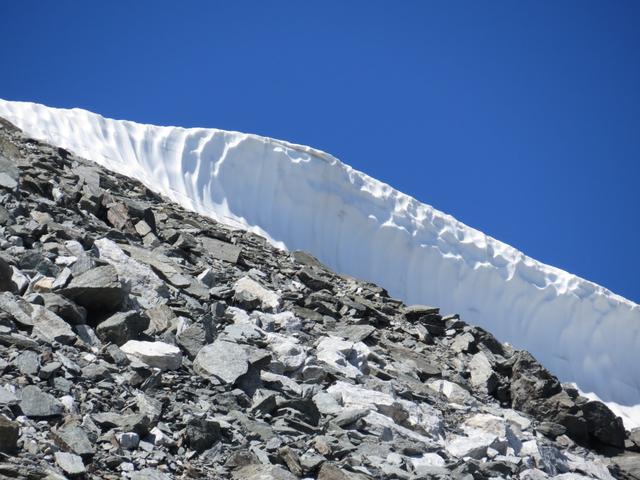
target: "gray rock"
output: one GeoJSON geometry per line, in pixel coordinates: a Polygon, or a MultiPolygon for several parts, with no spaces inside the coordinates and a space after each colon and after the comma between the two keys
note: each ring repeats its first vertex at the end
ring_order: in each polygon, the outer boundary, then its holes
{"type": "Polygon", "coordinates": [[[222,340],[216,340],[215,342],[202,348],[198,353],[194,361],[194,369],[198,375],[216,377],[229,384],[234,384],[238,379],[248,371],[249,365],[249,355],[245,348],[235,343],[222,340]]]}
{"type": "Polygon", "coordinates": [[[472,386],[487,394],[492,394],[496,389],[498,387],[499,381],[498,377],[493,370],[492,366],[487,357],[483,352],[478,352],[473,356],[468,365],[470,374],[470,382],[472,386]]]}
{"type": "Polygon", "coordinates": [[[21,400],[19,405],[22,412],[25,416],[32,418],[45,418],[62,415],[64,408],[62,404],[53,396],[44,392],[34,385],[25,386],[21,391],[21,400]]]}
{"type": "Polygon", "coordinates": [[[298,477],[281,467],[273,465],[259,465],[251,464],[233,472],[232,477],[235,480],[297,480],[298,477]]]}
{"type": "Polygon", "coordinates": [[[44,306],[49,310],[72,325],[78,325],[85,324],[87,315],[86,309],[77,305],[68,299],[60,295],[53,293],[43,293],[42,297],[44,300],[44,306]]]}
{"type": "Polygon", "coordinates": [[[15,296],[8,292],[0,293],[0,311],[3,311],[20,324],[27,327],[32,327],[34,324],[33,320],[31,316],[33,309],[32,305],[21,298],[15,296]]]}
{"type": "Polygon", "coordinates": [[[13,274],[13,270],[10,264],[1,257],[0,258],[0,291],[14,291],[16,287],[12,280],[13,274]]]}
{"type": "Polygon", "coordinates": [[[19,424],[9,419],[3,415],[0,415],[0,452],[9,453],[14,453],[17,448],[17,443],[19,436],[19,424]]]}
{"type": "Polygon", "coordinates": [[[172,480],[172,477],[167,474],[155,469],[150,468],[146,468],[137,472],[133,472],[129,474],[130,480],[172,480]]]}
{"type": "Polygon", "coordinates": [[[134,450],[138,448],[140,442],[140,438],[138,434],[134,432],[124,432],[116,434],[116,438],[121,448],[128,450],[134,450]]]}
{"type": "Polygon", "coordinates": [[[149,326],[149,319],[142,316],[137,311],[129,311],[127,312],[118,312],[99,324],[96,329],[96,333],[102,341],[115,343],[116,345],[120,346],[130,340],[137,339],[141,332],[142,332],[149,326]]]}
{"type": "Polygon", "coordinates": [[[221,439],[221,432],[219,423],[211,420],[197,418],[193,418],[187,425],[186,430],[186,436],[187,442],[190,448],[198,452],[201,452],[210,448],[221,439]]]}
{"type": "Polygon", "coordinates": [[[190,358],[194,358],[206,343],[206,333],[204,327],[198,324],[192,324],[180,332],[176,336],[176,342],[187,354],[190,358]]]}
{"type": "Polygon", "coordinates": [[[67,425],[69,426],[64,426],[57,430],[52,431],[52,435],[57,445],[61,448],[67,451],[70,451],[84,458],[89,457],[95,454],[95,445],[91,441],[83,428],[76,425],[67,425]]]}
{"type": "Polygon", "coordinates": [[[241,248],[235,245],[205,236],[200,236],[200,240],[205,251],[214,258],[222,260],[233,264],[237,264],[242,250],[241,248]]]}
{"type": "Polygon", "coordinates": [[[40,365],[39,354],[33,351],[26,350],[17,356],[13,363],[23,375],[37,375],[40,365]]]}
{"type": "Polygon", "coordinates": [[[152,367],[162,370],[174,370],[180,368],[182,361],[182,354],[179,348],[173,345],[158,341],[154,342],[130,340],[123,344],[120,348],[130,359],[135,358],[152,367]]]}
{"type": "Polygon", "coordinates": [[[34,305],[32,315],[34,324],[33,329],[34,334],[43,340],[50,343],[57,342],[64,344],[72,344],[77,338],[77,337],[70,325],[61,318],[51,311],[38,305],[34,305]]]}
{"type": "Polygon", "coordinates": [[[87,271],[72,279],[66,288],[59,290],[59,293],[72,300],[91,311],[102,311],[109,312],[117,310],[122,303],[125,297],[125,292],[118,278],[116,269],[111,265],[107,265],[94,268],[87,271]]]}
{"type": "Polygon", "coordinates": [[[249,277],[245,276],[238,280],[234,285],[234,300],[246,310],[260,309],[267,312],[276,311],[280,303],[280,296],[264,287],[249,277]]]}
{"type": "Polygon", "coordinates": [[[87,472],[86,471],[82,458],[79,456],[71,453],[65,452],[57,452],[54,454],[56,463],[66,474],[71,475],[81,475],[87,472]]]}

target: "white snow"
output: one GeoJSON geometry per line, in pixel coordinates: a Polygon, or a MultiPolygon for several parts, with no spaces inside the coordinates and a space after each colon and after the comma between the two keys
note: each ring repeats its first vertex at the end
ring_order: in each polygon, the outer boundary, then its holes
{"type": "Polygon", "coordinates": [[[152,189],[191,209],[230,225],[259,233],[281,248],[308,250],[335,270],[379,283],[407,303],[423,303],[441,306],[444,312],[460,313],[464,320],[483,326],[502,340],[532,352],[540,361],[563,380],[575,382],[583,392],[593,392],[623,416],[628,427],[640,424],[640,374],[637,369],[640,359],[640,307],[598,285],[540,262],[346,165],[329,154],[311,148],[259,136],[213,129],[162,127],[112,120],[81,109],[55,109],[36,104],[0,100],[0,114],[34,137],[68,149],[114,171],[138,179],[152,189]]]}

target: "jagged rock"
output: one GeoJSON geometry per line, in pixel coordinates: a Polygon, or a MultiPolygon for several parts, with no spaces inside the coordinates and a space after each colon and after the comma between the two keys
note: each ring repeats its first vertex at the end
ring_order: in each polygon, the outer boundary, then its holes
{"type": "Polygon", "coordinates": [[[138,434],[134,432],[124,432],[116,434],[116,439],[121,448],[128,450],[134,450],[138,448],[140,442],[140,438],[138,434]]]}
{"type": "Polygon", "coordinates": [[[222,340],[218,340],[213,343],[202,348],[198,353],[194,361],[194,369],[199,375],[217,377],[226,383],[233,384],[243,375],[248,372],[249,364],[249,356],[246,350],[242,347],[234,343],[222,340]]]}
{"type": "Polygon", "coordinates": [[[470,382],[473,387],[480,389],[483,393],[492,394],[498,386],[499,381],[498,377],[493,370],[492,366],[487,357],[483,352],[478,352],[473,356],[468,365],[470,374],[470,382]]]}
{"type": "Polygon", "coordinates": [[[66,474],[71,475],[80,475],[85,473],[86,471],[82,458],[79,456],[71,453],[65,452],[57,452],[54,454],[56,463],[66,474]]]}
{"type": "Polygon", "coordinates": [[[197,324],[193,324],[180,331],[176,336],[176,342],[187,354],[190,358],[194,358],[207,342],[207,336],[203,326],[197,324]]]}
{"type": "Polygon", "coordinates": [[[115,343],[119,347],[130,340],[138,338],[139,334],[147,328],[149,324],[149,320],[135,311],[119,312],[113,315],[99,324],[96,329],[96,332],[102,341],[115,343]]]}
{"type": "Polygon", "coordinates": [[[187,442],[190,448],[198,452],[201,452],[212,447],[216,442],[220,441],[221,437],[220,424],[214,421],[205,419],[195,418],[188,423],[186,429],[186,434],[187,442]]]}
{"type": "Polygon", "coordinates": [[[40,367],[40,358],[39,354],[33,351],[28,351],[23,352],[17,356],[13,363],[18,370],[24,375],[37,375],[38,371],[40,367]]]}
{"type": "Polygon", "coordinates": [[[581,406],[586,421],[589,435],[597,441],[617,448],[624,449],[625,432],[622,420],[614,415],[609,408],[602,403],[597,401],[591,401],[581,406]]]}
{"type": "Polygon", "coordinates": [[[33,418],[44,418],[58,416],[62,414],[64,410],[63,406],[56,398],[33,385],[25,386],[21,391],[21,400],[19,405],[22,412],[25,416],[33,418]]]}
{"type": "Polygon", "coordinates": [[[171,477],[165,473],[159,471],[155,469],[150,468],[146,468],[137,472],[133,472],[129,474],[130,480],[171,480],[171,477]]]}
{"type": "Polygon", "coordinates": [[[121,245],[122,249],[130,254],[132,258],[142,263],[147,265],[159,276],[175,287],[180,288],[187,288],[191,283],[191,279],[186,276],[183,271],[174,260],[159,251],[155,251],[149,252],[144,249],[130,245],[121,245]]]}
{"type": "Polygon", "coordinates": [[[162,370],[174,370],[180,368],[182,361],[182,353],[178,347],[162,342],[154,342],[129,340],[119,348],[130,358],[135,358],[152,367],[162,370]]]}
{"type": "Polygon", "coordinates": [[[43,340],[50,342],[58,342],[64,344],[69,344],[73,342],[78,338],[68,323],[51,311],[39,305],[34,305],[32,314],[33,322],[33,333],[43,340]]]}
{"type": "Polygon", "coordinates": [[[14,453],[17,448],[17,443],[19,436],[19,432],[20,428],[18,423],[13,421],[2,415],[0,415],[0,452],[9,453],[14,453]]]}
{"type": "Polygon", "coordinates": [[[58,445],[66,451],[70,451],[84,458],[94,455],[95,451],[95,446],[91,441],[83,428],[75,425],[67,425],[69,426],[64,426],[57,430],[52,431],[53,438],[58,445]]]}
{"type": "Polygon", "coordinates": [[[107,265],[94,268],[87,271],[72,279],[66,288],[59,290],[59,293],[72,300],[91,311],[99,310],[100,311],[110,312],[118,309],[124,300],[125,293],[116,271],[112,265],[107,265]]]}
{"type": "Polygon", "coordinates": [[[32,305],[27,302],[23,299],[15,296],[10,293],[4,292],[0,294],[0,311],[2,311],[9,315],[9,317],[23,326],[28,327],[32,327],[34,324],[33,320],[31,316],[33,309],[32,305]]]}
{"type": "Polygon", "coordinates": [[[265,288],[255,281],[248,277],[243,277],[234,284],[234,300],[245,309],[250,311],[256,309],[260,309],[264,311],[276,311],[280,303],[280,297],[275,293],[265,288]]]}
{"type": "Polygon", "coordinates": [[[49,310],[72,325],[80,325],[86,323],[86,318],[87,316],[86,309],[77,305],[73,302],[62,296],[54,293],[43,293],[42,297],[44,301],[44,306],[49,310]]]}
{"type": "Polygon", "coordinates": [[[357,378],[361,376],[367,367],[367,359],[370,353],[370,349],[362,342],[350,342],[334,337],[328,336],[321,340],[316,348],[318,361],[322,362],[338,372],[350,378],[357,378]]]}
{"type": "Polygon", "coordinates": [[[106,238],[95,240],[94,245],[98,252],[100,259],[112,265],[115,269],[120,279],[125,282],[131,294],[136,296],[141,306],[148,309],[165,302],[169,295],[168,289],[165,284],[154,272],[149,266],[139,262],[129,256],[114,242],[106,238]]]}
{"type": "Polygon", "coordinates": [[[407,321],[413,322],[420,321],[424,317],[439,313],[439,308],[429,306],[421,305],[413,305],[404,308],[403,314],[407,321]]]}

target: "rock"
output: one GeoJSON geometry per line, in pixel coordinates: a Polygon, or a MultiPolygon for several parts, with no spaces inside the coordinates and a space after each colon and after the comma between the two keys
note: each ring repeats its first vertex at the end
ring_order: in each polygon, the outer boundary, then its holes
{"type": "Polygon", "coordinates": [[[233,472],[232,477],[235,480],[296,480],[299,478],[294,475],[280,466],[270,465],[259,465],[251,464],[233,472]]]}
{"type": "Polygon", "coordinates": [[[473,356],[468,365],[470,374],[470,382],[472,386],[489,395],[493,394],[498,386],[499,381],[498,377],[494,372],[491,364],[483,352],[478,352],[473,356]]]}
{"type": "Polygon", "coordinates": [[[116,269],[110,265],[93,268],[72,279],[66,288],[59,290],[59,293],[72,300],[91,311],[98,311],[111,312],[117,310],[123,302],[125,295],[124,289],[118,278],[116,269]]]}
{"type": "Polygon", "coordinates": [[[128,450],[133,450],[137,449],[140,442],[140,438],[138,434],[134,432],[124,432],[116,434],[116,439],[121,448],[128,450]]]}
{"type": "Polygon", "coordinates": [[[234,285],[234,300],[246,310],[251,311],[251,310],[260,309],[267,312],[276,311],[280,303],[280,297],[275,293],[265,288],[255,281],[250,278],[245,276],[238,280],[234,285]]]}
{"type": "Polygon", "coordinates": [[[114,242],[105,238],[95,240],[94,245],[98,251],[100,258],[114,267],[120,279],[125,282],[130,293],[135,295],[140,305],[144,308],[148,309],[158,305],[164,303],[169,296],[168,290],[165,284],[148,265],[139,262],[129,256],[114,242]]]}
{"type": "Polygon", "coordinates": [[[421,320],[421,318],[434,314],[439,314],[439,308],[429,306],[421,305],[413,305],[404,308],[403,314],[407,321],[411,322],[415,322],[421,320]]]}
{"type": "Polygon", "coordinates": [[[112,342],[119,346],[122,345],[130,340],[138,338],[139,334],[145,330],[149,324],[149,320],[135,311],[129,311],[127,312],[118,312],[99,324],[96,329],[96,333],[101,340],[105,342],[112,342]]]}
{"type": "Polygon", "coordinates": [[[624,449],[625,431],[621,418],[615,416],[612,411],[601,402],[595,401],[591,401],[581,406],[590,436],[595,441],[621,449],[624,449]]]}
{"type": "Polygon", "coordinates": [[[0,291],[14,291],[16,287],[12,280],[13,274],[13,270],[10,264],[1,257],[0,258],[0,291]]]}
{"type": "Polygon", "coordinates": [[[176,342],[187,354],[190,358],[194,358],[206,343],[207,337],[204,327],[198,324],[192,324],[180,332],[176,336],[176,342]]]}
{"type": "Polygon", "coordinates": [[[169,257],[158,250],[151,251],[130,245],[121,245],[122,250],[130,254],[132,258],[140,262],[149,266],[158,276],[177,288],[185,288],[191,285],[191,279],[187,277],[177,263],[169,257]]]}
{"type": "Polygon", "coordinates": [[[32,317],[34,322],[33,333],[43,340],[50,343],[57,342],[64,344],[71,344],[78,338],[68,323],[51,311],[38,305],[34,305],[32,317]]]}
{"type": "Polygon", "coordinates": [[[25,416],[32,418],[46,418],[61,415],[64,410],[63,406],[56,398],[49,394],[44,392],[34,385],[25,386],[21,391],[21,400],[19,405],[22,412],[25,416]]]}
{"type": "Polygon", "coordinates": [[[54,454],[56,463],[65,473],[72,476],[75,475],[83,475],[86,471],[82,458],[79,456],[71,453],[65,452],[57,452],[54,454]]]}
{"type": "Polygon", "coordinates": [[[219,423],[210,420],[194,418],[187,424],[186,431],[186,436],[187,442],[190,448],[198,452],[201,452],[210,448],[221,439],[221,432],[219,423]]]}
{"type": "Polygon", "coordinates": [[[31,316],[33,309],[32,305],[21,298],[17,297],[8,292],[0,293],[0,311],[9,315],[9,317],[23,326],[28,327],[32,327],[34,324],[33,320],[31,316]]]}
{"type": "Polygon", "coordinates": [[[19,436],[19,432],[20,428],[18,423],[13,421],[2,415],[0,415],[0,452],[12,454],[17,450],[17,443],[19,436]]]}
{"type": "Polygon", "coordinates": [[[341,374],[354,379],[362,376],[367,367],[367,359],[370,353],[370,349],[362,342],[353,342],[345,341],[336,337],[329,336],[323,338],[318,344],[316,348],[318,361],[322,362],[341,374]]]}
{"type": "Polygon", "coordinates": [[[314,269],[314,267],[306,266],[299,271],[297,275],[299,279],[303,284],[309,288],[314,291],[327,290],[331,291],[333,287],[332,283],[328,280],[324,279],[320,274],[320,270],[314,269]]]}
{"type": "Polygon", "coordinates": [[[222,260],[233,264],[237,264],[241,253],[241,248],[235,245],[205,236],[200,236],[200,240],[205,251],[214,258],[222,260]]]}
{"type": "Polygon", "coordinates": [[[149,468],[145,468],[137,472],[133,472],[129,474],[129,480],[172,480],[172,477],[166,474],[155,469],[149,468]]]}
{"type": "Polygon", "coordinates": [[[130,358],[135,358],[152,367],[162,370],[174,370],[180,368],[182,361],[182,353],[178,347],[162,342],[154,342],[129,340],[119,348],[130,358]]]}
{"type": "Polygon", "coordinates": [[[249,356],[246,350],[240,346],[234,343],[221,340],[216,340],[215,342],[202,348],[198,353],[194,361],[194,370],[200,375],[217,377],[226,383],[233,384],[243,375],[248,372],[249,364],[249,356]]]}
{"type": "Polygon", "coordinates": [[[85,324],[87,315],[85,308],[77,305],[73,302],[62,296],[54,293],[45,293],[41,295],[44,300],[44,306],[56,315],[73,325],[78,325],[85,324]]]}
{"type": "Polygon", "coordinates": [[[336,466],[326,462],[322,464],[318,473],[317,480],[351,480],[352,477],[344,471],[336,466]]]}
{"type": "Polygon", "coordinates": [[[17,356],[13,363],[17,367],[21,374],[26,375],[37,375],[38,371],[40,367],[40,358],[39,354],[33,351],[27,351],[23,352],[17,356]]]}
{"type": "Polygon", "coordinates": [[[69,426],[64,426],[57,430],[52,431],[52,433],[54,440],[59,447],[67,451],[70,451],[84,458],[89,457],[95,454],[95,447],[93,442],[89,438],[86,432],[82,427],[74,425],[67,425],[69,426]]]}

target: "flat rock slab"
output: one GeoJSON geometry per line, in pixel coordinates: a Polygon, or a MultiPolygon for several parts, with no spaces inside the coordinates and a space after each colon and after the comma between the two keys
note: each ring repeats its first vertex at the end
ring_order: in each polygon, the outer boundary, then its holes
{"type": "Polygon", "coordinates": [[[229,384],[235,383],[238,378],[247,373],[249,365],[249,355],[246,349],[235,343],[222,340],[218,340],[213,343],[202,348],[198,353],[194,361],[194,369],[199,375],[216,377],[229,384]]]}
{"type": "Polygon", "coordinates": [[[57,342],[64,344],[70,344],[74,342],[77,337],[70,325],[57,315],[51,311],[39,305],[34,305],[32,317],[34,322],[33,333],[43,340],[50,343],[57,342]]]}
{"type": "Polygon", "coordinates": [[[156,342],[130,340],[119,348],[130,358],[135,358],[152,367],[162,370],[174,370],[180,368],[182,361],[182,354],[180,349],[174,345],[158,341],[156,342]]]}
{"type": "Polygon", "coordinates": [[[63,471],[69,475],[80,475],[85,473],[86,471],[82,458],[79,456],[71,453],[65,452],[55,452],[55,459],[56,463],[63,471]]]}
{"type": "Polygon", "coordinates": [[[200,240],[205,251],[213,257],[230,263],[237,264],[242,250],[241,247],[232,244],[208,237],[202,236],[200,240]]]}
{"type": "Polygon", "coordinates": [[[21,401],[19,405],[24,415],[31,418],[44,418],[62,415],[64,408],[62,404],[56,398],[49,394],[44,392],[35,386],[30,385],[23,388],[21,392],[21,401]]]}

